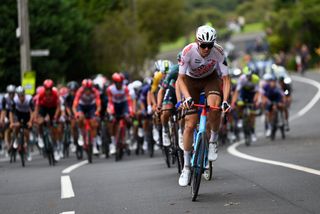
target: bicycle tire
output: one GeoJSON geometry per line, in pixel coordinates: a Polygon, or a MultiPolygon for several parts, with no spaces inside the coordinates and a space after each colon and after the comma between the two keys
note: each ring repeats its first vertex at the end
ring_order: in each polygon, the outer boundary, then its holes
{"type": "Polygon", "coordinates": [[[22,167],[25,167],[25,155],[23,149],[24,151],[23,147],[20,152],[19,151],[21,161],[22,167]]]}
{"type": "Polygon", "coordinates": [[[87,152],[88,160],[89,163],[92,163],[92,145],[91,142],[88,146],[87,152]]]}
{"type": "Polygon", "coordinates": [[[45,145],[44,149],[46,154],[49,162],[50,167],[52,165],[53,167],[55,162],[54,158],[53,151],[53,146],[49,139],[48,133],[49,134],[48,130],[44,130],[44,134],[43,138],[45,145]]]}
{"type": "Polygon", "coordinates": [[[109,140],[108,140],[110,137],[108,131],[106,129],[105,122],[103,121],[102,120],[100,128],[101,138],[106,159],[109,158],[109,154],[110,150],[109,145],[109,140]]]}
{"type": "Polygon", "coordinates": [[[278,128],[277,125],[278,127],[278,111],[277,109],[275,113],[274,111],[274,115],[271,126],[271,139],[272,141],[275,140],[276,134],[276,132],[278,128]]]}
{"type": "Polygon", "coordinates": [[[249,123],[249,115],[245,114],[244,116],[243,123],[243,128],[245,143],[246,146],[250,146],[251,144],[250,128],[249,123]]]}
{"type": "Polygon", "coordinates": [[[123,140],[125,132],[124,126],[123,128],[122,126],[119,130],[119,132],[117,134],[116,151],[115,157],[115,161],[118,161],[122,159],[123,155],[124,139],[123,140]]]}
{"type": "Polygon", "coordinates": [[[168,146],[163,146],[164,151],[165,155],[165,161],[168,168],[171,168],[170,155],[170,147],[168,146]]]}
{"type": "Polygon", "coordinates": [[[192,199],[193,203],[197,199],[200,186],[203,169],[204,156],[205,150],[206,137],[204,133],[202,133],[199,141],[197,145],[198,148],[195,149],[195,153],[193,170],[191,186],[192,199]]]}
{"type": "Polygon", "coordinates": [[[212,179],[213,169],[213,162],[211,161],[209,161],[209,168],[205,170],[204,174],[203,175],[204,179],[208,181],[210,181],[212,179]]]}
{"type": "Polygon", "coordinates": [[[10,163],[15,162],[16,162],[16,149],[12,148],[14,147],[12,145],[11,148],[9,152],[10,154],[10,163]]]}
{"type": "Polygon", "coordinates": [[[178,150],[177,154],[178,152],[179,165],[180,167],[178,168],[178,172],[180,175],[184,166],[184,154],[183,149],[182,151],[179,147],[178,150]]]}
{"type": "Polygon", "coordinates": [[[25,167],[25,155],[24,140],[24,135],[23,131],[22,134],[20,131],[19,136],[19,138],[18,139],[20,144],[19,146],[20,148],[19,153],[21,161],[22,167],[25,167]]]}
{"type": "Polygon", "coordinates": [[[284,126],[282,126],[280,127],[282,139],[284,140],[286,137],[285,130],[284,126]]]}

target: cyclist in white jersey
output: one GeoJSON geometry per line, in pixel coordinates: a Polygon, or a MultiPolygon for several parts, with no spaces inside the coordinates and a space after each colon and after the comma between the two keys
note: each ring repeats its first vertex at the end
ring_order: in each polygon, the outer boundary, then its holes
{"type": "MultiPolygon", "coordinates": [[[[29,142],[29,129],[30,129],[32,125],[34,106],[33,100],[31,95],[26,95],[23,87],[21,86],[20,86],[16,88],[16,94],[13,100],[12,107],[9,113],[10,123],[10,127],[15,130],[15,135],[16,137],[19,130],[19,127],[22,126],[25,128],[24,131],[24,148],[27,149],[27,146],[29,142]]],[[[14,147],[16,148],[18,143],[16,138],[15,137],[14,143],[14,147]]],[[[31,159],[30,153],[28,156],[28,161],[32,160],[31,159]]]]}
{"type": "MultiPolygon", "coordinates": [[[[196,42],[190,44],[185,47],[182,52],[182,56],[179,69],[179,75],[178,79],[181,92],[185,98],[183,103],[183,107],[189,109],[189,114],[186,115],[185,122],[185,129],[183,134],[184,148],[184,160],[185,165],[183,170],[179,179],[179,186],[187,186],[190,175],[190,161],[193,137],[194,130],[198,121],[198,117],[196,109],[192,107],[194,103],[199,103],[200,93],[204,90],[208,105],[213,106],[220,106],[222,100],[222,109],[225,113],[230,107],[227,101],[229,96],[231,86],[227,63],[222,48],[215,42],[216,38],[216,32],[214,28],[205,25],[198,28],[196,34],[196,42]]],[[[209,148],[208,159],[212,161],[217,160],[217,147],[218,131],[220,124],[221,112],[217,111],[210,111],[208,117],[209,127],[211,131],[211,135],[209,141],[209,148]]]]}

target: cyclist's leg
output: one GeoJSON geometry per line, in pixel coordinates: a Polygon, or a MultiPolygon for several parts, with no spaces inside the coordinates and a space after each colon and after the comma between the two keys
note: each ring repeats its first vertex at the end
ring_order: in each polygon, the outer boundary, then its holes
{"type": "MultiPolygon", "coordinates": [[[[209,104],[207,105],[220,107],[221,103],[222,92],[221,87],[222,83],[220,79],[212,75],[211,78],[207,78],[206,82],[205,83],[205,93],[207,98],[207,102],[209,104]]],[[[211,131],[211,135],[209,141],[210,142],[217,142],[218,138],[218,133],[220,125],[221,119],[221,111],[210,111],[208,115],[208,120],[210,127],[211,131]]]]}
{"type": "Polygon", "coordinates": [[[171,115],[171,111],[173,107],[173,97],[174,95],[172,89],[168,88],[165,92],[164,101],[163,99],[162,108],[161,121],[163,129],[162,130],[162,134],[163,142],[165,146],[169,146],[170,145],[169,130],[169,119],[171,115]]]}
{"type": "Polygon", "coordinates": [[[28,123],[30,119],[30,115],[31,116],[29,112],[27,113],[20,113],[20,115],[18,117],[18,121],[21,121],[22,118],[23,123],[21,124],[20,125],[24,127],[24,145],[23,145],[26,150],[29,143],[29,132],[28,123]]]}
{"type": "Polygon", "coordinates": [[[46,108],[42,107],[40,107],[39,112],[39,114],[37,120],[38,127],[39,141],[42,141],[43,137],[43,127],[44,119],[47,114],[47,112],[46,108]]]}
{"type": "MultiPolygon", "coordinates": [[[[194,138],[194,131],[195,131],[198,120],[198,112],[196,108],[191,108],[193,109],[188,110],[186,115],[185,118],[185,125],[183,135],[184,156],[184,170],[189,169],[191,153],[193,140],[194,138]]],[[[199,103],[200,98],[200,94],[202,90],[203,86],[202,82],[199,82],[199,80],[190,78],[191,77],[187,77],[186,80],[186,84],[189,90],[189,92],[195,103],[199,103]]]]}

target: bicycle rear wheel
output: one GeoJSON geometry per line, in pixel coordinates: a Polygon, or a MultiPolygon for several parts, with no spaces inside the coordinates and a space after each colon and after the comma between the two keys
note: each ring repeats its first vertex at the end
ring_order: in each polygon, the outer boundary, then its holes
{"type": "Polygon", "coordinates": [[[199,141],[197,144],[197,148],[195,148],[195,151],[194,156],[195,154],[194,161],[192,177],[191,189],[192,195],[192,201],[196,201],[198,194],[200,186],[203,169],[204,157],[205,150],[206,138],[205,134],[201,134],[199,141]]]}

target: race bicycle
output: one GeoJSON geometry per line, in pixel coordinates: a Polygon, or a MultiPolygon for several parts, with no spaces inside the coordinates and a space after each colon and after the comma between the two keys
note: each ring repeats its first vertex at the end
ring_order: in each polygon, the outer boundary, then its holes
{"type": "MultiPolygon", "coordinates": [[[[191,174],[189,184],[191,185],[192,201],[196,201],[198,194],[201,181],[201,177],[205,170],[212,170],[212,163],[208,159],[208,140],[206,131],[207,115],[208,111],[213,110],[221,110],[221,107],[212,106],[208,106],[206,100],[203,102],[206,104],[194,104],[194,106],[201,109],[200,121],[198,130],[195,135],[194,139],[193,152],[191,160],[191,174]]],[[[212,171],[211,174],[212,177],[212,171]]]]}

